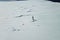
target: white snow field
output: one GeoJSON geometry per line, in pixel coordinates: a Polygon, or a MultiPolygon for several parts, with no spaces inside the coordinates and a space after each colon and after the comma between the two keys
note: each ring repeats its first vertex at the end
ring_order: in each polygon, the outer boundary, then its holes
{"type": "Polygon", "coordinates": [[[48,1],[12,1],[10,2],[0,2],[0,40],[60,40],[60,3],[55,3],[48,1]]]}

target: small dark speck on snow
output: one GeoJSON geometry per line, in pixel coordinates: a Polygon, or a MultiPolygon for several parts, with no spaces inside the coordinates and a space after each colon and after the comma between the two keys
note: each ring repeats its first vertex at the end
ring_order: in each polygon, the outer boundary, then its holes
{"type": "Polygon", "coordinates": [[[17,31],[20,31],[20,29],[17,29],[17,31]]]}
{"type": "Polygon", "coordinates": [[[15,16],[17,17],[21,17],[25,15],[19,15],[21,16],[15,16]]]}
{"type": "Polygon", "coordinates": [[[24,25],[23,23],[22,25],[24,25]]]}
{"type": "Polygon", "coordinates": [[[32,22],[38,21],[33,17],[35,16],[32,16],[32,17],[32,22]]]}
{"type": "Polygon", "coordinates": [[[16,29],[11,30],[14,31],[16,31],[16,29]]]}

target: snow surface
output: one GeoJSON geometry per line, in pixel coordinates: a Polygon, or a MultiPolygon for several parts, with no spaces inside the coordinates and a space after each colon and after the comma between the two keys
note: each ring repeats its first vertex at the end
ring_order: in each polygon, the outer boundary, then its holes
{"type": "Polygon", "coordinates": [[[60,40],[60,3],[55,3],[47,1],[18,1],[12,2],[14,1],[10,2],[0,2],[0,40],[60,40]]]}

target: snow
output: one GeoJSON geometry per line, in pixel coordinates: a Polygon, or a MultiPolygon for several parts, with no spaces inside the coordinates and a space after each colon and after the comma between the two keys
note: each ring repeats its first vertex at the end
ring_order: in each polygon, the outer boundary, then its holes
{"type": "Polygon", "coordinates": [[[47,1],[14,1],[10,2],[0,2],[0,40],[60,40],[60,26],[59,28],[60,24],[60,3],[55,3],[47,1]],[[37,20],[35,21],[33,23],[33,20],[37,20]]]}

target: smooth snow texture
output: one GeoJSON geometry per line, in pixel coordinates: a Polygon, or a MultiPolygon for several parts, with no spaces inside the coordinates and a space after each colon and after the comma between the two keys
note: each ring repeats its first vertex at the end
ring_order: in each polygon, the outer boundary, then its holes
{"type": "Polygon", "coordinates": [[[60,4],[59,3],[55,3],[46,1],[40,1],[42,2],[38,1],[21,1],[17,2],[18,1],[14,2],[0,2],[0,40],[60,40],[60,23],[59,25],[60,21],[60,4]],[[33,22],[33,19],[35,20],[37,20],[33,22]],[[32,17],[33,15],[33,18],[32,17]]]}

